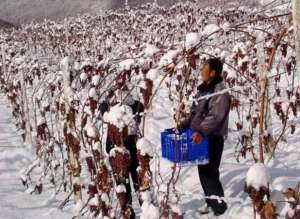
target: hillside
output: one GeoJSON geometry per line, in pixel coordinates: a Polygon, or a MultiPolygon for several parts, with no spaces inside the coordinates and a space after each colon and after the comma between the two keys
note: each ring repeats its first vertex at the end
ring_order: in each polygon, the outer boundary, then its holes
{"type": "Polygon", "coordinates": [[[0,19],[0,28],[7,28],[15,26],[14,25],[6,21],[0,19]]]}
{"type": "Polygon", "coordinates": [[[102,9],[110,8],[111,1],[107,0],[87,0],[83,1],[79,0],[66,0],[62,1],[58,0],[5,0],[0,2],[0,19],[4,19],[9,21],[13,23],[20,23],[29,22],[33,20],[39,21],[45,18],[56,20],[66,17],[73,16],[80,13],[84,13],[88,12],[93,13],[98,12],[102,9]]]}
{"type": "MultiPolygon", "coordinates": [[[[27,23],[33,20],[40,21],[46,18],[53,20],[58,20],[67,17],[74,16],[78,14],[86,13],[97,14],[101,13],[101,11],[109,9],[116,9],[124,6],[124,0],[87,0],[83,1],[79,0],[14,0],[2,0],[0,3],[0,19],[6,20],[12,23],[18,24],[23,23],[27,23]]],[[[209,1],[205,0],[194,0],[205,7],[205,6],[215,4],[217,1],[219,6],[223,1],[222,4],[231,5],[232,0],[225,1],[223,0],[213,0],[209,1]]],[[[137,5],[149,2],[153,2],[153,0],[129,0],[129,5],[132,6],[137,6],[137,5]]],[[[173,4],[179,0],[158,0],[158,4],[161,5],[168,6],[173,4]]],[[[242,4],[248,4],[252,1],[241,0],[242,4]]]]}

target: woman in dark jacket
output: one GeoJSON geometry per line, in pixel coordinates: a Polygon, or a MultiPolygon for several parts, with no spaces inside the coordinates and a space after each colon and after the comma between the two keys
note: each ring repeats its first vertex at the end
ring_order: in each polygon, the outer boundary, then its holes
{"type": "MultiPolygon", "coordinates": [[[[218,59],[209,59],[205,64],[201,73],[203,82],[198,88],[198,92],[195,98],[195,100],[190,113],[187,119],[181,123],[181,127],[187,128],[191,128],[194,130],[193,141],[196,145],[200,143],[205,136],[209,139],[209,152],[210,160],[209,164],[198,166],[198,170],[201,184],[203,188],[206,197],[213,196],[224,197],[224,193],[222,185],[219,178],[219,170],[224,144],[224,139],[227,135],[228,129],[228,120],[230,108],[230,95],[224,91],[225,87],[221,74],[223,69],[222,62],[218,59]],[[207,95],[211,95],[207,98],[203,97],[207,95]]],[[[226,202],[210,198],[206,198],[206,202],[207,206],[201,210],[201,214],[207,214],[211,209],[215,215],[221,215],[226,211],[227,207],[226,202]]]]}

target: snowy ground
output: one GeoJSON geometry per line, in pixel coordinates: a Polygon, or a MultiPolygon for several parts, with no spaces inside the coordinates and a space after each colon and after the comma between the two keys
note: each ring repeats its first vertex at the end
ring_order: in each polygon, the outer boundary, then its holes
{"type": "MultiPolygon", "coordinates": [[[[26,193],[24,188],[21,183],[18,172],[25,166],[29,164],[33,156],[27,146],[22,143],[22,139],[17,133],[10,116],[10,111],[4,98],[1,96],[0,114],[1,112],[0,125],[0,209],[0,219],[27,219],[43,218],[47,219],[58,218],[71,218],[72,214],[68,204],[63,212],[57,209],[62,200],[59,196],[54,200],[49,201],[50,193],[46,188],[41,195],[30,195],[26,193]]],[[[221,178],[225,191],[226,199],[229,204],[229,209],[226,215],[220,218],[228,219],[243,218],[253,218],[251,205],[247,195],[243,192],[243,188],[247,171],[252,163],[250,160],[237,163],[234,157],[234,138],[235,134],[231,133],[229,138],[226,142],[221,169],[221,178]]],[[[280,191],[290,186],[293,187],[300,181],[300,148],[296,146],[300,141],[300,130],[296,130],[299,132],[289,139],[286,144],[282,144],[278,151],[276,159],[269,164],[273,183],[272,188],[280,191]]],[[[203,203],[203,193],[199,181],[197,171],[195,167],[184,167],[181,173],[180,181],[178,183],[178,189],[182,195],[185,218],[201,218],[197,210],[203,203]]],[[[159,145],[159,132],[164,129],[167,124],[171,124],[170,117],[161,110],[161,114],[150,117],[147,129],[147,135],[155,145],[159,145]]],[[[161,160],[161,174],[167,178],[170,173],[170,166],[167,161],[161,160]]],[[[137,204],[135,208],[138,213],[140,208],[137,204]]],[[[156,151],[159,152],[159,146],[156,151]]],[[[275,193],[280,194],[276,191],[275,193]]]]}
{"type": "Polygon", "coordinates": [[[71,216],[56,210],[59,202],[46,203],[46,199],[50,195],[46,192],[41,195],[30,195],[25,193],[25,189],[21,183],[18,172],[25,166],[29,164],[33,155],[22,142],[22,138],[18,135],[14,125],[11,120],[10,111],[6,106],[8,104],[1,95],[0,104],[0,181],[0,219],[24,219],[45,218],[49,219],[60,218],[71,218],[71,216]]]}
{"type": "MultiPolygon", "coordinates": [[[[254,164],[252,159],[241,160],[241,164],[237,162],[234,155],[234,148],[236,144],[236,132],[231,132],[225,144],[221,167],[221,179],[225,192],[225,199],[229,206],[229,208],[225,215],[217,218],[228,219],[253,219],[253,210],[251,205],[251,201],[246,193],[243,193],[247,171],[254,164]]],[[[294,188],[300,180],[300,150],[299,146],[300,138],[300,131],[299,128],[293,136],[289,136],[286,142],[280,144],[275,159],[270,161],[267,165],[271,174],[272,182],[271,187],[272,191],[271,198],[274,202],[278,204],[278,214],[280,214],[280,218],[284,218],[286,211],[286,207],[285,203],[281,203],[284,199],[281,192],[286,190],[289,187],[294,188]]],[[[178,184],[178,189],[183,196],[183,208],[186,213],[184,218],[202,218],[197,211],[202,205],[204,203],[203,196],[204,195],[199,182],[197,167],[184,167],[181,173],[180,180],[178,184]]],[[[162,130],[168,127],[160,127],[164,124],[168,124],[167,120],[163,121],[159,120],[153,120],[150,124],[151,127],[147,130],[158,130],[159,127],[162,130]]],[[[162,167],[162,175],[167,177],[170,173],[170,165],[163,160],[161,165],[162,167]]],[[[151,139],[158,139],[154,131],[152,134],[151,139]]],[[[153,144],[160,144],[157,141],[153,144]]]]}
{"type": "MultiPolygon", "coordinates": [[[[241,159],[240,164],[236,161],[234,153],[237,140],[238,133],[231,130],[225,144],[223,156],[220,170],[221,178],[225,192],[225,198],[229,208],[225,215],[217,218],[228,219],[254,219],[251,201],[246,193],[244,193],[244,188],[247,171],[252,166],[254,162],[249,154],[247,159],[241,159]]],[[[274,159],[267,163],[272,180],[271,189],[272,193],[270,198],[277,203],[279,218],[284,218],[286,211],[286,204],[282,202],[284,198],[281,193],[289,187],[294,188],[300,180],[300,150],[299,146],[300,140],[300,130],[298,127],[295,134],[287,137],[286,141],[279,144],[277,153],[274,159]]],[[[179,192],[183,195],[182,199],[183,207],[185,214],[185,218],[203,218],[197,211],[204,203],[204,195],[200,184],[196,167],[184,167],[182,170],[180,180],[177,184],[179,192]]],[[[168,104],[167,99],[162,98],[164,101],[164,105],[159,104],[158,100],[154,105],[154,112],[153,117],[148,120],[146,134],[150,139],[154,145],[159,145],[159,132],[172,126],[172,120],[166,109],[168,104]]],[[[161,170],[162,176],[168,177],[171,172],[170,165],[166,160],[161,160],[161,170]]],[[[160,90],[158,99],[164,96],[164,91],[160,90]]],[[[156,152],[160,154],[160,148],[158,147],[156,152]]],[[[231,114],[232,119],[235,115],[231,114]]]]}
{"type": "MultiPolygon", "coordinates": [[[[71,212],[71,202],[66,206],[63,212],[56,208],[67,194],[51,199],[51,194],[49,189],[45,189],[41,195],[30,195],[25,192],[25,188],[22,186],[18,173],[22,167],[27,166],[33,157],[33,153],[24,145],[13,124],[10,115],[10,110],[6,107],[8,104],[3,97],[1,97],[0,114],[1,112],[0,125],[0,211],[0,219],[27,219],[43,218],[47,219],[58,218],[71,218],[73,214],[71,212]]],[[[253,162],[245,160],[241,163],[237,163],[234,157],[235,133],[232,131],[226,142],[221,169],[221,178],[225,191],[226,199],[229,205],[229,209],[226,215],[220,218],[229,219],[243,218],[244,219],[253,218],[251,203],[247,196],[243,191],[244,184],[247,171],[253,162]]],[[[297,133],[288,139],[286,143],[281,144],[275,160],[270,163],[270,171],[273,181],[272,187],[277,197],[284,188],[293,187],[300,181],[300,148],[297,146],[300,141],[300,129],[297,133]]],[[[182,197],[183,207],[185,212],[185,218],[201,218],[197,210],[203,203],[203,193],[199,181],[197,171],[195,167],[186,167],[182,169],[180,180],[177,185],[182,197]]],[[[170,116],[167,111],[162,108],[157,112],[161,113],[150,116],[147,125],[147,135],[154,145],[159,145],[159,133],[171,123],[170,116]]],[[[161,175],[167,178],[171,172],[169,163],[165,160],[161,160],[161,175]]],[[[136,203],[135,207],[137,214],[140,210],[139,207],[136,203]]],[[[155,151],[159,153],[160,149],[158,146],[155,151]]],[[[157,103],[154,107],[161,107],[157,103]]],[[[283,199],[279,196],[278,201],[283,199]]]]}

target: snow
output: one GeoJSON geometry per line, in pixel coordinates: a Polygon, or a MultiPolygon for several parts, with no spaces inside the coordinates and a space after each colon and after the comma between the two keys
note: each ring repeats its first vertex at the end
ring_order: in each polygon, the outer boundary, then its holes
{"type": "Polygon", "coordinates": [[[29,195],[33,193],[35,189],[33,189],[35,188],[31,186],[27,188],[24,192],[29,195]]]}
{"type": "Polygon", "coordinates": [[[73,179],[73,183],[76,184],[80,184],[81,180],[80,177],[74,177],[73,179]]]}
{"type": "Polygon", "coordinates": [[[181,50],[171,50],[169,51],[161,57],[159,64],[159,66],[161,66],[162,67],[167,65],[173,63],[173,59],[177,56],[180,51],[181,50]]]}
{"type": "Polygon", "coordinates": [[[81,67],[80,68],[82,69],[87,66],[91,66],[92,64],[90,59],[88,58],[87,58],[81,63],[81,67]]]}
{"type": "MultiPolygon", "coordinates": [[[[102,147],[101,146],[100,142],[96,141],[98,142],[93,143],[93,148],[92,146],[93,150],[98,150],[102,147]]],[[[94,133],[93,132],[93,134],[94,134],[94,133]]]]}
{"type": "Polygon", "coordinates": [[[151,142],[145,138],[142,138],[138,140],[136,145],[138,150],[140,150],[142,156],[148,155],[152,157],[153,155],[153,146],[151,142]]]}
{"type": "Polygon", "coordinates": [[[186,36],[186,38],[185,45],[187,49],[189,49],[193,47],[199,43],[200,39],[200,35],[199,33],[191,32],[193,33],[188,33],[186,36]]]}
{"type": "Polygon", "coordinates": [[[74,210],[74,213],[79,213],[83,206],[83,202],[82,201],[79,201],[75,204],[74,208],[73,212],[74,210]]]}
{"type": "Polygon", "coordinates": [[[288,214],[289,218],[293,218],[295,214],[295,210],[290,208],[288,211],[288,214]]]}
{"type": "Polygon", "coordinates": [[[24,59],[20,57],[18,58],[16,58],[15,61],[17,65],[21,65],[24,61],[24,59]]]}
{"type": "Polygon", "coordinates": [[[81,73],[80,75],[80,79],[83,83],[84,82],[86,81],[88,77],[86,73],[81,73]]]}
{"type": "Polygon", "coordinates": [[[232,52],[233,51],[235,53],[241,52],[242,54],[246,54],[246,47],[244,43],[237,43],[233,48],[232,52]]]}
{"type": "Polygon", "coordinates": [[[134,64],[135,63],[134,59],[127,59],[125,60],[120,62],[119,64],[120,70],[130,70],[130,69],[134,64]]]}
{"type": "Polygon", "coordinates": [[[249,58],[250,57],[246,56],[244,58],[239,60],[238,62],[238,66],[241,67],[244,65],[242,64],[249,62],[249,58]]]}
{"type": "Polygon", "coordinates": [[[271,177],[269,172],[267,168],[264,164],[261,163],[257,163],[255,164],[249,168],[248,173],[247,171],[246,182],[247,186],[251,186],[257,190],[257,191],[262,187],[264,187],[269,188],[271,181],[271,177]]]}
{"type": "Polygon", "coordinates": [[[147,74],[146,77],[146,78],[151,80],[154,81],[159,77],[159,73],[158,69],[150,69],[147,74]]]}
{"type": "Polygon", "coordinates": [[[79,71],[80,69],[80,63],[76,61],[74,64],[74,70],[79,71]]]}
{"type": "Polygon", "coordinates": [[[73,97],[73,91],[71,87],[70,70],[70,65],[71,59],[68,57],[66,57],[62,59],[60,63],[60,66],[62,70],[61,72],[63,76],[63,81],[64,93],[67,100],[68,101],[70,102],[73,97]]]}
{"type": "Polygon", "coordinates": [[[233,70],[229,68],[226,69],[226,70],[228,74],[227,73],[227,78],[230,79],[235,79],[237,77],[237,73],[233,70]]]}
{"type": "Polygon", "coordinates": [[[225,33],[228,32],[229,32],[230,28],[230,23],[226,22],[225,22],[222,27],[222,28],[225,33]]]}
{"type": "Polygon", "coordinates": [[[110,150],[109,156],[111,157],[115,157],[116,155],[116,153],[129,154],[129,151],[127,149],[120,147],[114,147],[114,148],[110,150]]]}
{"type": "Polygon", "coordinates": [[[213,34],[213,35],[209,37],[214,37],[218,34],[214,34],[212,33],[216,32],[220,30],[220,27],[215,24],[209,24],[205,26],[202,34],[206,36],[208,36],[212,34],[213,34]]]}
{"type": "Polygon", "coordinates": [[[22,184],[20,178],[26,180],[27,177],[19,170],[25,167],[28,167],[32,160],[34,152],[29,149],[29,145],[23,143],[21,137],[16,134],[16,129],[12,122],[12,118],[10,116],[10,110],[3,105],[9,104],[3,101],[4,98],[1,94],[0,99],[1,104],[0,109],[1,116],[0,121],[0,130],[1,128],[0,138],[0,204],[1,219],[15,219],[19,218],[30,219],[41,219],[64,218],[71,218],[73,214],[70,212],[57,211],[56,205],[65,198],[60,195],[59,194],[53,202],[50,199],[54,198],[51,188],[49,191],[45,190],[41,195],[34,195],[26,194],[32,192],[34,188],[30,186],[27,190],[22,184]]]}
{"type": "Polygon", "coordinates": [[[90,89],[89,92],[89,97],[96,101],[98,100],[98,95],[96,90],[94,87],[90,89]]]}
{"type": "Polygon", "coordinates": [[[99,203],[99,198],[96,196],[92,198],[89,202],[90,205],[95,205],[96,207],[99,203]]]}
{"type": "Polygon", "coordinates": [[[135,122],[134,120],[134,116],[130,107],[126,105],[122,105],[118,104],[110,108],[109,112],[106,112],[103,117],[104,121],[111,124],[115,126],[121,130],[127,126],[129,126],[135,122]]]}
{"type": "Polygon", "coordinates": [[[45,118],[42,117],[38,119],[37,124],[39,126],[45,124],[46,122],[45,118]]]}
{"type": "Polygon", "coordinates": [[[126,193],[126,188],[124,184],[119,184],[121,185],[117,185],[116,190],[117,193],[126,193]]]}
{"type": "Polygon", "coordinates": [[[105,193],[104,192],[101,196],[101,201],[105,203],[107,205],[108,205],[110,200],[109,201],[109,196],[105,193]]]}
{"type": "Polygon", "coordinates": [[[141,214],[140,219],[158,219],[160,216],[158,207],[155,206],[151,203],[145,201],[142,206],[141,209],[142,210],[141,214]]]}
{"type": "Polygon", "coordinates": [[[259,0],[259,2],[262,6],[269,5],[271,3],[275,1],[273,0],[259,0]]]}
{"type": "Polygon", "coordinates": [[[177,213],[179,215],[183,215],[183,211],[179,205],[172,204],[174,205],[171,205],[172,212],[177,213]]]}
{"type": "Polygon", "coordinates": [[[144,53],[145,57],[151,57],[160,51],[155,45],[150,44],[146,44],[146,47],[144,53]]]}
{"type": "Polygon", "coordinates": [[[151,197],[150,192],[146,190],[146,191],[141,192],[141,194],[140,195],[142,200],[146,202],[150,202],[151,201],[151,197]]]}
{"type": "Polygon", "coordinates": [[[92,78],[92,83],[94,86],[98,86],[100,82],[100,76],[98,75],[94,75],[92,78]]]}
{"type": "MultiPolygon", "coordinates": [[[[96,127],[89,123],[85,126],[87,127],[85,128],[87,132],[87,135],[92,138],[96,138],[97,134],[97,130],[96,127]]],[[[97,147],[97,145],[94,146],[97,147]]]]}
{"type": "Polygon", "coordinates": [[[283,210],[285,207],[285,203],[281,201],[284,200],[284,195],[283,197],[282,191],[281,191],[274,189],[273,189],[270,195],[270,200],[274,203],[276,203],[276,210],[279,215],[283,210]]]}
{"type": "Polygon", "coordinates": [[[138,85],[139,88],[144,89],[146,90],[147,88],[146,82],[144,81],[145,80],[141,81],[138,85]]]}
{"type": "Polygon", "coordinates": [[[69,67],[70,58],[68,57],[66,57],[62,59],[61,62],[61,67],[63,71],[68,71],[69,67]]]}

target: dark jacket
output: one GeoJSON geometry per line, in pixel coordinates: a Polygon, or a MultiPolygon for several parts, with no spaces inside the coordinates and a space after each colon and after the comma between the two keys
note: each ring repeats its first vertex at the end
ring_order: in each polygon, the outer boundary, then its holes
{"type": "Polygon", "coordinates": [[[207,85],[204,83],[198,87],[198,92],[195,97],[195,100],[193,104],[189,115],[186,120],[182,121],[182,126],[186,128],[191,128],[200,133],[204,136],[216,135],[217,136],[227,136],[228,132],[228,121],[231,99],[228,91],[208,98],[197,100],[202,97],[206,95],[212,94],[226,89],[222,79],[216,79],[207,85]]]}

